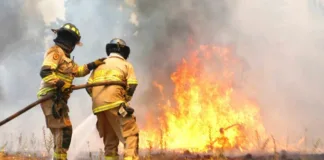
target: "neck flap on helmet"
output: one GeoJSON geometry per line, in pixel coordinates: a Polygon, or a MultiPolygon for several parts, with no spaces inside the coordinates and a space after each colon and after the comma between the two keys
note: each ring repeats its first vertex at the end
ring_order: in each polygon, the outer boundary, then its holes
{"type": "Polygon", "coordinates": [[[70,56],[71,52],[74,50],[75,46],[77,43],[78,42],[76,38],[70,33],[65,31],[62,31],[57,33],[57,37],[52,41],[56,42],[54,43],[59,46],[66,52],[67,56],[70,56]]]}

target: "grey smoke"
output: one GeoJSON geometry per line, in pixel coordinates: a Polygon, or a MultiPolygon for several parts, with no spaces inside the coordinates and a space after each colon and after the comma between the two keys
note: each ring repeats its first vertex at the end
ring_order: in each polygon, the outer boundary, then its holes
{"type": "MultiPolygon", "coordinates": [[[[192,0],[181,0],[177,1],[167,0],[162,1],[138,0],[135,8],[116,1],[83,1],[68,0],[66,4],[66,20],[76,24],[80,29],[84,46],[76,49],[74,53],[75,59],[80,65],[105,56],[104,46],[111,38],[120,37],[126,40],[132,51],[130,60],[134,65],[140,84],[133,102],[140,124],[144,124],[146,114],[155,112],[155,108],[160,96],[158,90],[152,86],[153,79],[166,84],[166,93],[172,98],[172,84],[169,77],[182,57],[186,57],[188,52],[193,46],[188,47],[187,42],[188,38],[192,38],[197,44],[229,44],[235,47],[236,54],[246,63],[245,79],[241,83],[241,91],[257,101],[261,109],[261,114],[267,131],[279,139],[283,139],[289,136],[291,140],[298,140],[304,133],[304,129],[308,128],[308,136],[312,138],[323,138],[324,131],[321,127],[324,121],[322,114],[324,110],[322,97],[323,85],[323,76],[322,50],[324,18],[321,9],[308,2],[291,0],[285,1],[276,0],[268,1],[211,0],[198,1],[192,0]],[[139,22],[138,26],[129,23],[128,18],[133,11],[137,14],[139,22]],[[121,4],[124,11],[118,10],[121,4]],[[137,32],[137,36],[132,35],[137,32]]],[[[34,5],[41,1],[33,0],[28,1],[31,5],[24,5],[23,1],[16,0],[11,2],[2,1],[0,8],[1,35],[0,40],[0,73],[2,78],[0,82],[5,99],[0,101],[0,118],[2,119],[36,99],[36,93],[39,86],[40,78],[38,74],[45,49],[44,38],[48,35],[52,35],[49,28],[61,26],[65,21],[59,21],[47,27],[41,17],[41,13],[34,5]]],[[[45,123],[41,112],[38,107],[0,128],[0,134],[10,134],[10,131],[29,133],[34,132],[41,133],[41,128],[45,123]]],[[[91,102],[85,91],[77,91],[72,96],[70,103],[72,123],[76,126],[82,122],[91,112],[91,102]]],[[[75,80],[76,84],[84,83],[87,78],[80,78],[75,80]]]]}
{"type": "MultiPolygon", "coordinates": [[[[12,114],[36,99],[36,95],[35,94],[39,86],[39,66],[41,65],[42,53],[44,49],[44,40],[45,34],[44,30],[45,26],[41,14],[36,7],[37,1],[32,0],[23,1],[19,0],[13,1],[1,1],[0,12],[1,12],[0,17],[1,26],[0,35],[0,72],[1,76],[0,85],[1,89],[0,110],[1,110],[0,114],[1,120],[12,114]]],[[[31,135],[31,133],[36,131],[32,129],[34,125],[37,129],[37,132],[41,133],[41,126],[35,125],[40,114],[35,109],[27,114],[23,115],[17,119],[2,127],[0,132],[1,136],[0,140],[2,145],[6,140],[9,144],[8,145],[14,152],[18,144],[16,138],[20,132],[27,136],[31,135]],[[11,136],[11,140],[7,138],[11,136]]]]}
{"type": "MultiPolygon", "coordinates": [[[[167,93],[172,93],[173,86],[170,79],[171,73],[175,71],[176,66],[181,59],[187,56],[188,52],[193,49],[193,48],[188,45],[188,41],[190,38],[194,40],[197,48],[202,43],[212,44],[216,35],[221,33],[226,27],[230,16],[230,12],[227,2],[222,0],[218,1],[203,1],[205,2],[191,0],[187,1],[174,1],[170,0],[164,1],[158,1],[142,0],[137,2],[137,11],[140,18],[140,22],[139,35],[133,39],[137,46],[143,46],[140,52],[143,56],[138,60],[141,64],[145,64],[144,68],[148,68],[150,74],[147,78],[151,80],[155,80],[164,84],[167,93]]],[[[151,88],[145,93],[139,101],[148,106],[154,106],[151,111],[155,110],[159,95],[156,88],[151,88]]],[[[220,38],[218,42],[219,44],[222,40],[220,38]]]]}

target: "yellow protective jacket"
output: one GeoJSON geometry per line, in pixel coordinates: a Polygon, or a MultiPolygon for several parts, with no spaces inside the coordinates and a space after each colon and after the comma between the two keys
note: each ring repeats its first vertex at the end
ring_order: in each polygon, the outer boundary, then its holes
{"type": "Polygon", "coordinates": [[[127,84],[127,88],[117,85],[103,86],[97,86],[92,88],[88,88],[87,90],[89,94],[92,98],[93,104],[93,112],[94,114],[114,108],[120,106],[121,103],[126,103],[130,101],[134,93],[138,83],[135,74],[132,64],[128,62],[121,56],[115,53],[111,53],[109,57],[105,60],[105,64],[101,65],[94,70],[88,80],[89,84],[93,83],[109,81],[118,81],[123,82],[127,84]]]}
{"type": "Polygon", "coordinates": [[[37,94],[38,98],[39,97],[43,96],[50,92],[54,91],[56,89],[55,84],[59,79],[64,80],[65,84],[62,89],[66,89],[70,87],[71,87],[74,77],[83,77],[90,73],[90,71],[87,66],[86,64],[81,66],[78,66],[75,62],[65,55],[65,53],[59,46],[55,45],[48,49],[48,50],[45,54],[40,74],[42,78],[41,85],[41,86],[37,94]]]}

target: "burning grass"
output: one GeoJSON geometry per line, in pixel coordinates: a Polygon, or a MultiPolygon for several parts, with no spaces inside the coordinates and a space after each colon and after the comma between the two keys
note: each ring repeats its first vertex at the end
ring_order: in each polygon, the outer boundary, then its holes
{"type": "Polygon", "coordinates": [[[181,152],[185,150],[193,152],[217,154],[225,152],[233,154],[252,152],[277,153],[277,151],[285,149],[290,151],[299,152],[301,143],[306,139],[302,138],[297,144],[288,144],[288,142],[278,141],[270,134],[266,132],[260,117],[260,109],[256,102],[250,99],[239,87],[243,69],[239,59],[235,55],[229,47],[225,47],[212,45],[201,45],[198,49],[188,53],[188,57],[184,57],[170,77],[174,86],[173,95],[165,93],[164,87],[170,84],[160,83],[154,80],[153,84],[158,89],[161,94],[161,101],[158,106],[159,111],[159,115],[148,115],[146,125],[141,132],[141,137],[140,148],[151,151],[155,149],[170,151],[177,151],[181,152]]]}
{"type": "MultiPolygon", "coordinates": [[[[140,160],[323,160],[324,158],[324,154],[291,154],[293,153],[287,154],[286,152],[282,152],[275,155],[266,154],[264,155],[256,155],[248,154],[240,156],[228,156],[220,155],[214,156],[216,155],[200,154],[191,154],[190,152],[186,152],[181,154],[177,153],[171,153],[173,152],[169,153],[160,153],[148,155],[144,155],[140,156],[140,160]]],[[[52,159],[49,157],[31,157],[15,155],[6,155],[8,156],[4,156],[0,157],[0,160],[45,160],[52,159]]],[[[104,160],[104,156],[96,156],[90,157],[89,158],[88,153],[81,154],[76,158],[72,160],[104,160]]],[[[100,153],[96,153],[95,155],[100,155],[100,153]]]]}
{"type": "Polygon", "coordinates": [[[235,91],[233,85],[235,82],[235,70],[239,64],[239,60],[235,58],[229,49],[225,47],[211,46],[201,46],[198,50],[191,52],[189,58],[184,58],[177,68],[175,72],[171,75],[171,79],[174,85],[174,93],[172,98],[166,100],[163,90],[164,85],[154,81],[154,85],[160,90],[162,101],[159,107],[160,113],[159,117],[156,122],[155,116],[148,117],[148,122],[155,122],[146,126],[142,132],[143,141],[140,146],[143,148],[156,148],[176,150],[179,149],[186,149],[193,151],[204,152],[217,149],[225,149],[227,150],[234,149],[242,151],[254,149],[258,146],[250,139],[254,137],[254,132],[258,132],[261,137],[265,137],[265,130],[260,119],[259,108],[255,103],[242,94],[235,91]],[[158,130],[156,126],[159,126],[158,130]]]}

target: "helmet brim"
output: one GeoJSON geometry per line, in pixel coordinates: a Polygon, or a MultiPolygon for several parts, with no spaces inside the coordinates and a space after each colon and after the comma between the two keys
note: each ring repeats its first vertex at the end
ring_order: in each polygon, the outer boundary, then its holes
{"type": "Polygon", "coordinates": [[[83,43],[79,41],[76,45],[81,47],[82,45],[83,47],[83,43]]]}
{"type": "Polygon", "coordinates": [[[52,29],[50,30],[54,33],[57,33],[58,31],[58,29],[52,29]]]}

